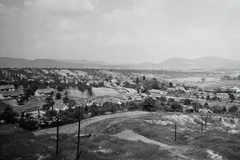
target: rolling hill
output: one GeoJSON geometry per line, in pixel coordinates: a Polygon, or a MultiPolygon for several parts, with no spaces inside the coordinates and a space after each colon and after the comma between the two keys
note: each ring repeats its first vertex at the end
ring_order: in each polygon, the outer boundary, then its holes
{"type": "Polygon", "coordinates": [[[151,63],[145,62],[147,63],[131,64],[115,64],[117,65],[107,63],[105,62],[98,61],[78,60],[62,60],[44,59],[40,59],[30,60],[18,58],[0,57],[0,68],[12,68],[16,67],[21,68],[87,68],[110,69],[172,69],[176,70],[193,69],[217,69],[236,68],[234,69],[240,68],[240,61],[236,61],[215,57],[206,57],[195,59],[172,58],[167,60],[160,63],[151,63]]]}

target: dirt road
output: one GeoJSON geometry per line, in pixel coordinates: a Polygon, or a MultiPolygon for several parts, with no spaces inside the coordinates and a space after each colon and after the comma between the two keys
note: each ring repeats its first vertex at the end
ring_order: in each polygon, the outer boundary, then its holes
{"type": "MultiPolygon", "coordinates": [[[[134,112],[129,112],[119,113],[107,115],[98,116],[89,118],[81,121],[80,126],[80,130],[83,130],[86,126],[99,121],[111,118],[128,117],[133,118],[138,117],[142,115],[146,115],[151,113],[147,112],[139,111],[132,111],[134,112]]],[[[72,123],[74,124],[65,125],[60,127],[59,129],[59,133],[62,134],[76,134],[78,129],[78,123],[72,123]]],[[[56,127],[54,128],[40,130],[33,132],[34,135],[51,134],[56,134],[56,127]]]]}

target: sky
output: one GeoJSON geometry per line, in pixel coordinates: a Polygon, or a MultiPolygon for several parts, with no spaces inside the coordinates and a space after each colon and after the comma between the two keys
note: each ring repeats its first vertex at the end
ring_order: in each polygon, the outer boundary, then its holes
{"type": "Polygon", "coordinates": [[[0,57],[9,57],[31,59],[71,59],[76,60],[85,59],[93,61],[103,61],[111,63],[136,63],[147,62],[158,63],[171,58],[185,58],[192,59],[209,56],[214,56],[234,60],[240,60],[240,0],[129,0],[0,0],[0,57]]]}

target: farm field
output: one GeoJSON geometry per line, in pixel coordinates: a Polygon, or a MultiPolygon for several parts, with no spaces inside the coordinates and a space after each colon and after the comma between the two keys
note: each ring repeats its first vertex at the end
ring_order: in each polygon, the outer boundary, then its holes
{"type": "Polygon", "coordinates": [[[97,97],[107,95],[113,96],[117,96],[119,94],[115,89],[102,87],[99,88],[93,87],[92,90],[95,96],[97,97]]]}
{"type": "Polygon", "coordinates": [[[211,89],[224,87],[225,88],[230,88],[236,86],[240,87],[238,86],[240,86],[240,81],[206,81],[208,82],[198,83],[186,83],[186,85],[194,85],[204,88],[209,88],[211,89]]]}
{"type": "MultiPolygon", "coordinates": [[[[187,82],[201,82],[201,78],[203,77],[187,77],[183,78],[179,78],[165,79],[173,82],[178,82],[182,83],[187,82]]],[[[206,81],[218,81],[221,79],[217,78],[209,77],[205,77],[206,81]]]]}
{"type": "Polygon", "coordinates": [[[68,90],[68,92],[69,96],[73,97],[84,98],[89,98],[90,96],[88,92],[86,91],[82,92],[78,90],[68,90]]]}
{"type": "Polygon", "coordinates": [[[188,77],[184,78],[180,78],[166,79],[166,80],[173,82],[175,84],[179,83],[183,83],[187,86],[197,86],[203,88],[209,88],[211,89],[219,87],[219,88],[223,87],[228,88],[234,87],[235,86],[240,87],[240,80],[221,80],[220,78],[206,77],[205,76],[206,81],[205,82],[201,82],[201,78],[203,77],[188,77]]]}
{"type": "Polygon", "coordinates": [[[24,110],[24,111],[29,110],[37,110],[44,104],[46,103],[43,101],[39,101],[37,102],[32,102],[25,104],[27,105],[13,106],[13,110],[17,112],[20,112],[24,110]]]}
{"type": "Polygon", "coordinates": [[[115,89],[110,88],[100,87],[101,88],[92,87],[92,90],[93,94],[91,97],[89,94],[87,90],[86,90],[83,92],[82,92],[78,90],[68,90],[69,96],[73,97],[84,98],[100,97],[101,96],[109,95],[115,97],[113,96],[117,96],[119,95],[119,91],[118,93],[115,89]]]}

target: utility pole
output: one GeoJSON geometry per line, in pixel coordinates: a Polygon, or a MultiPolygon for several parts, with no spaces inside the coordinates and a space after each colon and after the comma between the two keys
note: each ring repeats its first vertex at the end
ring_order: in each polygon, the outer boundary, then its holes
{"type": "Polygon", "coordinates": [[[176,140],[176,130],[177,126],[176,125],[176,121],[175,124],[175,142],[176,140]]]}
{"type": "Polygon", "coordinates": [[[207,121],[208,115],[205,117],[205,131],[207,126],[207,121]]]}
{"type": "Polygon", "coordinates": [[[201,128],[201,133],[203,133],[203,115],[202,115],[201,128]]]}
{"type": "Polygon", "coordinates": [[[77,150],[77,154],[76,159],[78,160],[80,158],[81,152],[79,154],[80,145],[79,147],[80,143],[80,105],[79,108],[79,113],[78,126],[78,141],[77,150]]]}
{"type": "Polygon", "coordinates": [[[59,116],[60,116],[58,112],[57,117],[57,136],[56,149],[56,155],[58,155],[60,153],[58,149],[59,135],[59,116]]]}

